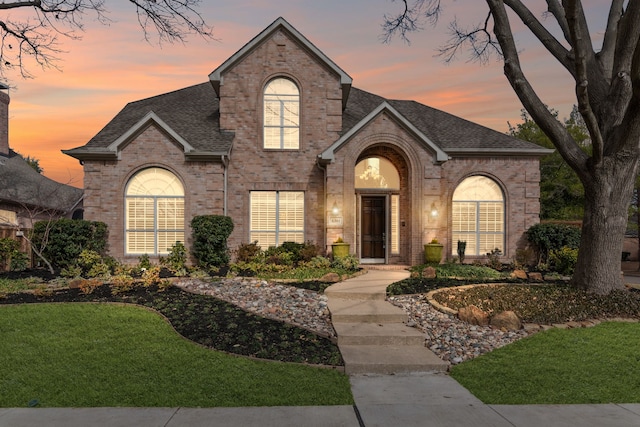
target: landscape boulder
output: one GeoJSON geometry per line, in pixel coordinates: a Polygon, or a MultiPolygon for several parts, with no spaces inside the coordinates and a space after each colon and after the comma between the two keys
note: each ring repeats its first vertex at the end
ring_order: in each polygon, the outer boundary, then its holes
{"type": "Polygon", "coordinates": [[[490,323],[491,326],[497,329],[514,331],[522,328],[522,323],[516,313],[512,311],[505,311],[500,313],[499,313],[492,317],[490,323]]]}
{"type": "Polygon", "coordinates": [[[489,323],[489,318],[488,314],[480,309],[476,305],[472,305],[465,307],[458,309],[458,318],[463,321],[472,325],[487,326],[489,323]]]}
{"type": "Polygon", "coordinates": [[[326,274],[319,279],[319,281],[329,283],[333,283],[338,282],[341,280],[341,276],[339,274],[332,272],[326,274]]]}
{"type": "Polygon", "coordinates": [[[532,272],[530,273],[529,274],[529,280],[538,282],[542,282],[543,280],[543,278],[542,273],[538,272],[532,272]]]}
{"type": "Polygon", "coordinates": [[[436,271],[434,267],[428,266],[422,270],[422,277],[426,279],[432,279],[436,278],[436,271]]]}
{"type": "Polygon", "coordinates": [[[523,280],[527,280],[528,277],[526,272],[524,270],[518,269],[516,270],[514,270],[511,274],[511,278],[513,278],[523,280]]]}

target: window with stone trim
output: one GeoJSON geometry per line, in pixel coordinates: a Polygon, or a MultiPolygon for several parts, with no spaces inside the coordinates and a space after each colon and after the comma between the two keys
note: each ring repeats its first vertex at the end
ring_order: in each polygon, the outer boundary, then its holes
{"type": "Polygon", "coordinates": [[[263,98],[263,146],[267,149],[299,149],[299,128],[300,96],[298,87],[291,80],[283,78],[276,78],[268,83],[264,89],[263,98]]]}
{"type": "Polygon", "coordinates": [[[250,242],[257,241],[259,246],[264,249],[273,246],[277,246],[288,241],[304,243],[304,192],[296,191],[251,191],[250,196],[250,242]]]}
{"type": "Polygon", "coordinates": [[[497,248],[504,254],[505,224],[504,214],[505,210],[503,193],[499,185],[493,180],[485,176],[472,176],[461,182],[453,194],[452,207],[452,255],[457,255],[457,241],[467,241],[465,255],[471,256],[484,255],[497,248]]]}
{"type": "Polygon", "coordinates": [[[125,192],[125,254],[138,255],[144,254],[155,255],[167,254],[177,241],[184,242],[184,191],[182,183],[171,171],[156,167],[143,170],[137,173],[129,180],[125,192]]]}

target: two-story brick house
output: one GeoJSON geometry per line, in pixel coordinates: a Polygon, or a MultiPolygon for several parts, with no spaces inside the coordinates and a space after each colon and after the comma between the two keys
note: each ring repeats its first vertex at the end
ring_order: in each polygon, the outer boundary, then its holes
{"type": "Polygon", "coordinates": [[[351,251],[364,262],[417,264],[423,260],[423,245],[435,237],[445,245],[446,255],[456,254],[456,241],[465,240],[469,259],[498,247],[508,259],[513,257],[526,229],[539,221],[539,157],[549,151],[413,101],[390,100],[352,87],[352,78],[291,25],[280,17],[211,73],[207,82],[129,104],[84,146],[63,151],[83,162],[85,175],[84,218],[107,222],[110,232],[110,253],[121,260],[134,262],[141,254],[162,255],[178,239],[190,246],[190,221],[195,215],[222,214],[232,217],[235,227],[228,244],[232,248],[256,240],[264,247],[288,241],[311,241],[328,248],[338,236],[351,244],[351,251]]]}

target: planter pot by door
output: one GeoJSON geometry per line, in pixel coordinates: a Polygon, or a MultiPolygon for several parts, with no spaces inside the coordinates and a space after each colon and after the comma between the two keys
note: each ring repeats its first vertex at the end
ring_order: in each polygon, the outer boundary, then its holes
{"type": "Polygon", "coordinates": [[[439,264],[442,258],[443,249],[443,245],[441,244],[430,243],[430,244],[424,244],[425,260],[426,263],[435,263],[439,264]]]}
{"type": "Polygon", "coordinates": [[[332,245],[332,253],[334,258],[340,258],[348,256],[350,251],[350,244],[348,243],[335,243],[333,244],[332,245]]]}

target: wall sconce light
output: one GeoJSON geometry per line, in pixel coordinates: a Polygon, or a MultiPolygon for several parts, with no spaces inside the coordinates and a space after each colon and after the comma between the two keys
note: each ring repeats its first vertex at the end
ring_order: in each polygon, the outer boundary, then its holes
{"type": "Polygon", "coordinates": [[[431,207],[431,216],[435,218],[436,217],[438,216],[438,210],[436,206],[435,202],[432,202],[431,207]]]}
{"type": "Polygon", "coordinates": [[[335,201],[333,205],[331,211],[333,215],[338,215],[339,213],[339,209],[335,201]]]}

